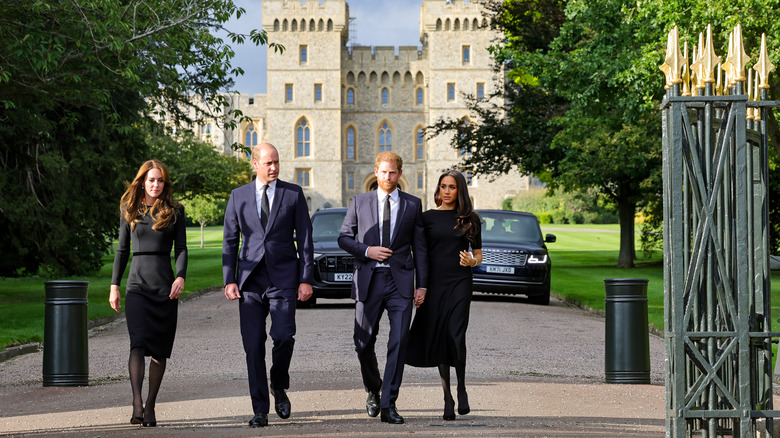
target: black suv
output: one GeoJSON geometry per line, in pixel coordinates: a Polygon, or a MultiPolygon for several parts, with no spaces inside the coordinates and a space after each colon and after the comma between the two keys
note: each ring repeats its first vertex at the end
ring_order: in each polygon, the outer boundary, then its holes
{"type": "Polygon", "coordinates": [[[314,256],[315,266],[314,272],[313,295],[307,302],[302,303],[304,307],[315,305],[317,298],[351,298],[351,285],[354,267],[354,257],[340,248],[337,241],[347,208],[329,208],[315,211],[311,217],[313,229],[314,256]]]}
{"type": "Polygon", "coordinates": [[[545,243],[555,242],[556,238],[553,234],[548,234],[543,238],[537,218],[532,214],[512,211],[490,210],[477,210],[482,220],[482,240],[483,262],[478,266],[473,268],[473,291],[503,294],[526,294],[530,303],[546,305],[550,303],[550,279],[551,263],[545,243]]]}

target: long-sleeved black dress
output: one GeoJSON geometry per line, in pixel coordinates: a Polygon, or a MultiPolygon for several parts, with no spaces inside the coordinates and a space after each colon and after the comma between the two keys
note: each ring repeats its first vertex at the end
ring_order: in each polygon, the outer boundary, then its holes
{"type": "Polygon", "coordinates": [[[134,231],[121,215],[119,242],[115,257],[111,284],[120,285],[130,254],[131,246],[133,255],[126,287],[125,307],[126,319],[132,348],[144,348],[146,356],[152,356],[158,358],[169,358],[173,347],[177,322],[178,299],[169,299],[171,287],[176,277],[185,278],[187,266],[186,227],[183,207],[178,207],[175,211],[175,222],[161,230],[153,230],[153,221],[148,213],[141,217],[141,222],[135,224],[134,231]],[[171,248],[174,248],[176,275],[174,275],[171,263],[171,248]]]}
{"type": "MultiPolygon", "coordinates": [[[[468,325],[470,304],[472,295],[472,268],[460,266],[460,251],[469,249],[469,243],[466,236],[455,236],[456,210],[429,210],[422,214],[428,250],[428,287],[424,302],[417,310],[409,334],[406,361],[409,365],[419,367],[431,367],[443,364],[454,366],[464,365],[466,361],[466,345],[465,336],[468,325]]],[[[481,249],[481,229],[478,230],[472,249],[481,249]]]]}

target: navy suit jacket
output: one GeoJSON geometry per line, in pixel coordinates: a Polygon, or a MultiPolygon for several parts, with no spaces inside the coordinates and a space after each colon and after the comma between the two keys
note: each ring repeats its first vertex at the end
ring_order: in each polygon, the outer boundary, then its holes
{"type": "MultiPolygon", "coordinates": [[[[403,298],[412,298],[416,283],[416,288],[427,288],[427,249],[425,239],[420,198],[399,191],[399,203],[396,221],[391,240],[390,248],[394,254],[383,263],[389,264],[397,289],[403,298]]],[[[372,191],[355,196],[350,204],[340,231],[338,240],[339,246],[355,257],[352,290],[352,298],[362,302],[366,300],[373,271],[378,262],[365,256],[367,248],[371,246],[380,246],[381,238],[379,230],[378,201],[376,192],[372,191]]]]}
{"type": "Polygon", "coordinates": [[[276,188],[266,230],[262,228],[255,195],[256,185],[255,181],[233,190],[227,205],[224,222],[223,259],[223,275],[225,284],[236,283],[241,291],[244,283],[260,261],[265,258],[271,284],[280,289],[298,289],[299,283],[312,283],[314,266],[312,232],[312,227],[307,204],[301,186],[277,180],[276,188]],[[239,239],[242,243],[239,252],[239,239]]]}

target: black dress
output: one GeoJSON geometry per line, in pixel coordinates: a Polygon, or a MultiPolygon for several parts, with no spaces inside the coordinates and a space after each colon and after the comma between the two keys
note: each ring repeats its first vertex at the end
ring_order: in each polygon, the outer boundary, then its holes
{"type": "MultiPolygon", "coordinates": [[[[472,272],[471,267],[460,266],[460,251],[469,249],[469,242],[465,236],[456,237],[454,228],[456,217],[456,210],[428,210],[423,215],[428,252],[428,287],[424,302],[417,310],[410,330],[406,360],[407,364],[419,367],[431,367],[443,364],[452,366],[465,365],[466,357],[466,345],[465,338],[469,317],[469,310],[472,293],[472,272]]],[[[472,249],[481,249],[481,228],[479,228],[472,249]]]]}
{"type": "Polygon", "coordinates": [[[126,319],[132,348],[143,348],[146,356],[152,356],[158,358],[169,358],[172,350],[177,322],[178,299],[169,299],[171,287],[176,277],[185,278],[187,265],[186,228],[183,206],[175,210],[175,222],[162,230],[152,230],[153,222],[149,214],[141,216],[141,222],[137,223],[132,232],[123,215],[120,221],[120,235],[113,268],[112,284],[120,284],[130,253],[131,245],[133,255],[126,287],[125,307],[126,319]],[[171,250],[174,246],[176,273],[175,277],[171,265],[171,250]]]}

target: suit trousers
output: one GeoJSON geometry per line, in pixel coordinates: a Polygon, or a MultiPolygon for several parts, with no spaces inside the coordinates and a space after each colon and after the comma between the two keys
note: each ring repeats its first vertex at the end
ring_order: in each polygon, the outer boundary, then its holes
{"type": "Polygon", "coordinates": [[[408,336],[412,312],[412,300],[401,296],[396,286],[390,268],[376,268],[373,273],[366,300],[356,302],[354,340],[360,364],[364,386],[367,392],[377,392],[381,390],[380,408],[394,407],[402,380],[408,336]],[[387,358],[383,381],[380,377],[375,350],[376,338],[383,310],[387,310],[390,326],[387,348],[387,358]]]}
{"type": "Polygon", "coordinates": [[[270,335],[273,341],[272,354],[272,364],[270,372],[270,387],[276,390],[289,388],[289,369],[295,342],[294,336],[296,331],[295,316],[297,291],[293,289],[278,289],[271,284],[264,261],[263,260],[253,272],[250,287],[261,289],[258,291],[242,290],[239,302],[240,327],[247,365],[250,393],[254,414],[268,413],[270,407],[268,382],[266,372],[265,351],[266,335],[266,322],[269,312],[271,317],[270,335]]]}

